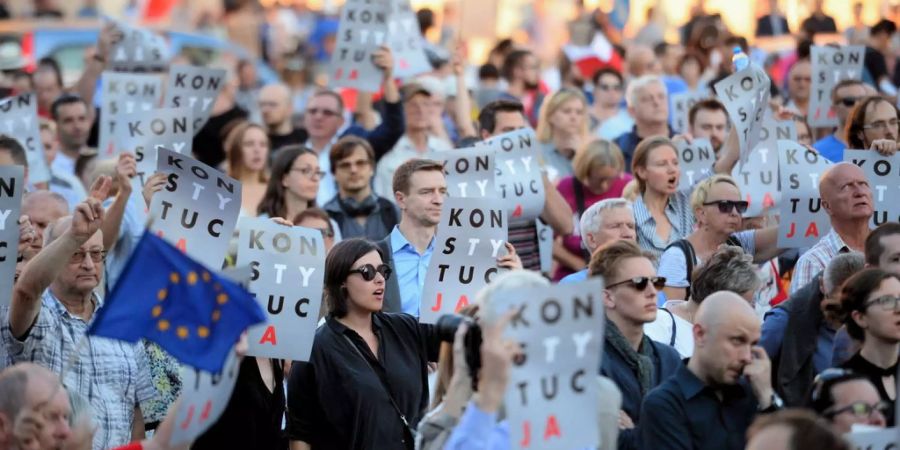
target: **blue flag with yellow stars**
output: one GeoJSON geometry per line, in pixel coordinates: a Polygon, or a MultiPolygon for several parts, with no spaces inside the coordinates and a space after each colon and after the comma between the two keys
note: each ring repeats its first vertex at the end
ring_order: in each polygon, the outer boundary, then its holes
{"type": "Polygon", "coordinates": [[[244,288],[214,273],[157,236],[145,231],[119,279],[90,326],[88,334],[136,343],[141,338],[154,342],[184,364],[213,373],[220,372],[230,351],[241,335],[248,327],[265,321],[266,317],[257,302],[244,288]]]}

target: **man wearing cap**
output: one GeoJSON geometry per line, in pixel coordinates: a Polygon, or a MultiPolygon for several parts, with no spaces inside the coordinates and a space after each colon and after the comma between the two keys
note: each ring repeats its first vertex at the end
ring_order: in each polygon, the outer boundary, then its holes
{"type": "Polygon", "coordinates": [[[403,86],[401,90],[406,131],[396,144],[378,163],[374,184],[375,191],[379,196],[393,200],[394,196],[392,191],[393,175],[397,168],[406,161],[413,158],[423,158],[429,152],[450,150],[454,147],[447,140],[437,137],[433,132],[433,126],[441,121],[441,106],[444,95],[440,90],[440,84],[435,80],[426,78],[421,80],[416,80],[403,86]]]}

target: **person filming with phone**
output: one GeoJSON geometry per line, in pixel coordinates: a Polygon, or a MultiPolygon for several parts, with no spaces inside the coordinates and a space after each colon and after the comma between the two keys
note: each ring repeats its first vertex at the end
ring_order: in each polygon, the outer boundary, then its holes
{"type": "Polygon", "coordinates": [[[782,402],[773,389],[771,382],[771,364],[763,348],[758,345],[760,334],[760,321],[753,308],[740,295],[726,291],[720,291],[708,296],[700,306],[693,328],[694,340],[693,356],[669,378],[646,396],[641,407],[640,430],[642,448],[739,450],[744,448],[746,432],[757,414],[775,411],[782,407],[782,402]]]}

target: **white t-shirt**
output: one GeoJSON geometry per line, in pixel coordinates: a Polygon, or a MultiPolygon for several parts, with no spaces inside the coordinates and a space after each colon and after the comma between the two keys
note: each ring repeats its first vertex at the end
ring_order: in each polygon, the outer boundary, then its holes
{"type": "MultiPolygon", "coordinates": [[[[666,278],[666,286],[676,288],[685,288],[689,286],[687,275],[686,257],[681,248],[673,246],[663,252],[660,258],[657,272],[659,276],[666,278]]],[[[732,234],[740,243],[745,253],[755,255],[755,236],[756,230],[746,230],[732,234]]],[[[698,267],[702,262],[695,254],[694,268],[698,267]]]]}
{"type": "Polygon", "coordinates": [[[691,323],[671,312],[671,308],[675,305],[686,302],[683,300],[671,300],[666,302],[663,306],[666,310],[660,309],[657,313],[656,319],[652,322],[644,325],[644,333],[651,339],[657,342],[673,346],[683,358],[688,358],[692,356],[694,343],[692,330],[693,326],[691,323]],[[674,344],[672,340],[673,330],[674,328],[674,344]]]}

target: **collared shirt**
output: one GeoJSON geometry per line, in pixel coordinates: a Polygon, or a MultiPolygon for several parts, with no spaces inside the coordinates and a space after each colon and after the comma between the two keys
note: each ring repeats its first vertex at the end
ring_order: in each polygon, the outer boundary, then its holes
{"type": "MultiPolygon", "coordinates": [[[[118,238],[113,246],[109,251],[105,263],[105,274],[106,292],[110,292],[117,281],[138,242],[144,233],[147,216],[145,202],[141,191],[133,190],[126,204],[121,224],[118,238]]],[[[109,198],[103,205],[107,209],[114,201],[109,198]]]]}
{"type": "Polygon", "coordinates": [[[373,184],[375,193],[380,196],[389,200],[395,202],[393,187],[393,177],[394,173],[402,164],[410,159],[425,157],[427,152],[431,152],[452,150],[454,146],[442,139],[429,135],[427,140],[425,153],[418,151],[413,145],[408,136],[404,134],[391,150],[387,153],[378,161],[373,184]]]}
{"type": "Polygon", "coordinates": [[[418,317],[422,293],[426,275],[434,247],[434,237],[421,255],[417,250],[406,238],[396,225],[390,235],[394,264],[395,273],[400,291],[402,312],[418,317]]]}
{"type": "MultiPolygon", "coordinates": [[[[98,428],[94,436],[93,445],[94,450],[106,449],[130,443],[135,407],[152,399],[155,395],[149,376],[149,370],[143,349],[139,345],[93,336],[84,338],[90,324],[79,317],[71,315],[48,289],[43,295],[41,309],[34,324],[21,341],[13,336],[7,320],[2,325],[3,340],[14,362],[34,362],[58,374],[65,370],[63,385],[88,399],[94,412],[93,418],[98,428]],[[77,357],[72,358],[73,349],[78,351],[77,357]]],[[[94,300],[97,309],[102,307],[99,297],[95,295],[94,300]]]]}
{"type": "Polygon", "coordinates": [[[68,175],[64,173],[56,173],[51,170],[51,177],[48,184],[49,190],[61,195],[67,202],[70,212],[74,210],[78,203],[82,202],[87,196],[84,188],[80,180],[73,175],[68,175]]]}
{"type": "MultiPolygon", "coordinates": [[[[318,154],[319,170],[323,171],[324,173],[319,182],[319,188],[316,199],[316,205],[323,205],[336,196],[338,192],[335,179],[331,169],[329,153],[331,148],[341,135],[340,130],[332,139],[318,154]]],[[[311,142],[307,141],[305,145],[311,149],[313,148],[311,142]]]]}
{"type": "Polygon", "coordinates": [[[743,450],[745,445],[745,433],[757,414],[758,403],[746,381],[721,389],[722,401],[717,395],[716,390],[706,385],[682,364],[673,375],[646,396],[642,405],[640,424],[640,447],[648,449],[686,450],[743,450]]]}
{"type": "Polygon", "coordinates": [[[828,233],[806,252],[801,255],[798,261],[791,281],[790,292],[792,294],[810,282],[819,272],[823,271],[834,257],[840,253],[849,252],[849,248],[838,234],[836,230],[832,228],[828,233]]]}
{"type": "Polygon", "coordinates": [[[656,222],[643,200],[643,194],[639,195],[634,202],[633,207],[637,236],[637,241],[641,248],[651,253],[658,259],[666,247],[677,240],[685,238],[692,232],[694,224],[694,215],[690,205],[689,194],[680,191],[670,196],[665,209],[665,213],[672,226],[668,239],[665,241],[656,234],[656,222]]]}
{"type": "Polygon", "coordinates": [[[295,362],[288,383],[288,439],[308,442],[313,449],[402,449],[402,422],[391,404],[389,395],[375,371],[383,371],[385,381],[390,388],[397,407],[414,428],[419,421],[428,404],[427,362],[437,361],[440,345],[440,340],[433,325],[418,323],[414,317],[400,313],[375,313],[372,317],[372,329],[378,341],[377,357],[357,333],[331,316],[317,329],[309,362],[295,362]]]}
{"type": "Polygon", "coordinates": [[[51,164],[51,172],[58,174],[64,174],[74,176],[75,174],[75,166],[76,160],[70,157],[61,151],[58,151],[51,164]]]}
{"type": "Polygon", "coordinates": [[[617,111],[617,113],[604,121],[597,127],[594,133],[599,138],[611,141],[624,133],[629,132],[634,125],[634,121],[628,113],[626,109],[622,108],[617,111]]]}
{"type": "Polygon", "coordinates": [[[846,144],[838,139],[832,134],[830,134],[825,137],[815,142],[812,146],[824,157],[835,164],[843,161],[843,155],[846,148],[846,144]]]}

